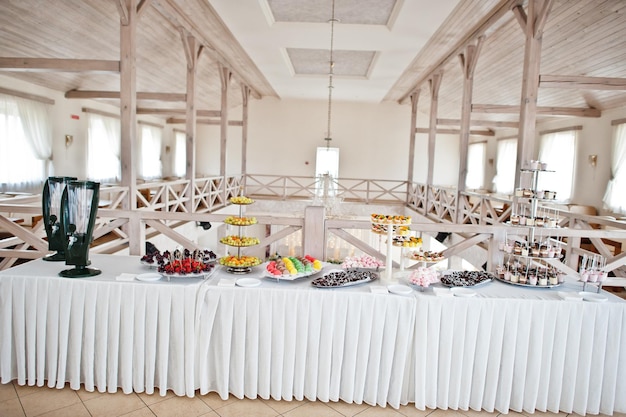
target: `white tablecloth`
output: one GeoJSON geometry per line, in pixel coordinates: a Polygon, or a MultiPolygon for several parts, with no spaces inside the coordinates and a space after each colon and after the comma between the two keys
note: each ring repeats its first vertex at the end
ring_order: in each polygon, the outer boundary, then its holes
{"type": "MultiPolygon", "coordinates": [[[[56,275],[66,265],[36,261],[0,273],[0,379],[4,384],[16,378],[19,384],[62,386],[67,380],[74,389],[84,382],[86,389],[135,391],[172,390],[177,394],[192,396],[197,388],[201,393],[216,391],[223,397],[230,395],[282,399],[340,400],[394,406],[414,402],[417,408],[483,409],[490,411],[542,411],[610,414],[626,411],[626,302],[604,291],[608,302],[563,301],[557,291],[580,292],[582,285],[572,281],[557,289],[528,289],[497,282],[476,289],[475,298],[436,297],[431,290],[407,295],[373,294],[368,285],[339,289],[314,289],[308,279],[284,283],[263,278],[260,288],[222,287],[218,282],[235,277],[221,268],[207,281],[183,279],[170,282],[118,282],[114,277],[121,273],[144,272],[136,257],[92,255],[92,263],[104,271],[99,277],[83,279],[60,278],[56,275]]],[[[247,277],[260,277],[260,267],[247,277]]]]}
{"type": "Polygon", "coordinates": [[[393,406],[414,402],[417,408],[470,409],[506,412],[513,411],[542,411],[611,414],[616,411],[626,413],[626,302],[606,292],[608,302],[563,301],[558,291],[579,292],[582,288],[582,283],[570,282],[553,289],[527,288],[496,282],[475,289],[476,297],[468,298],[435,296],[432,290],[407,296],[371,293],[368,286],[339,289],[314,289],[307,280],[277,283],[266,278],[258,288],[221,287],[217,285],[227,274],[220,271],[199,293],[196,383],[201,392],[216,391],[224,398],[228,395],[282,399],[335,400],[393,406]]]}
{"type": "Polygon", "coordinates": [[[82,382],[87,391],[114,392],[120,387],[126,394],[133,391],[152,393],[157,386],[164,396],[168,388],[180,395],[194,395],[193,359],[194,333],[194,316],[197,290],[202,281],[197,279],[172,282],[161,281],[153,283],[116,281],[115,277],[121,273],[134,273],[147,272],[139,263],[139,257],[112,256],[91,254],[92,266],[104,271],[97,277],[72,279],[58,277],[58,272],[69,267],[62,263],[38,260],[4,271],[0,275],[0,379],[3,384],[15,379],[22,384],[62,388],[67,381],[73,389],[78,389],[82,382]]]}

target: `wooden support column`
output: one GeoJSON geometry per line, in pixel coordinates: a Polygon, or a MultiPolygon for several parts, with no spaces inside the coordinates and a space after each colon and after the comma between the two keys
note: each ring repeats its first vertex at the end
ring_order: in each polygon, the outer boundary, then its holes
{"type": "Polygon", "coordinates": [[[248,115],[250,92],[251,91],[249,87],[245,85],[241,85],[242,97],[242,144],[241,167],[241,175],[244,182],[242,186],[245,191],[245,178],[247,171],[247,150],[248,128],[248,115]]]}
{"type": "Polygon", "coordinates": [[[420,90],[418,89],[410,94],[411,106],[411,115],[409,151],[408,170],[408,175],[407,179],[408,183],[408,187],[407,191],[409,191],[412,183],[414,182],[414,169],[415,147],[415,138],[416,132],[417,114],[420,90]]]}
{"type": "Polygon", "coordinates": [[[437,128],[438,94],[443,74],[441,71],[434,74],[429,80],[431,102],[429,124],[428,147],[428,166],[426,188],[426,197],[425,201],[424,214],[428,212],[429,201],[430,197],[430,190],[433,184],[434,161],[435,151],[435,147],[437,128]]]}
{"type": "Polygon", "coordinates": [[[522,6],[513,7],[513,11],[526,37],[520,111],[516,167],[515,180],[516,188],[520,183],[520,170],[528,160],[533,159],[536,130],[538,88],[540,77],[540,67],[543,31],[553,0],[528,0],[528,13],[526,14],[522,6]]]}
{"type": "MultiPolygon", "coordinates": [[[[123,186],[128,187],[128,196],[123,203],[123,209],[130,211],[135,210],[137,202],[136,168],[137,164],[136,138],[136,26],[138,18],[136,12],[136,0],[120,0],[119,4],[120,16],[120,101],[121,135],[120,152],[121,174],[121,182],[123,186]]],[[[129,254],[138,255],[142,253],[145,239],[142,224],[139,218],[131,216],[126,230],[129,237],[129,254]]]]}
{"type": "Polygon", "coordinates": [[[227,67],[220,65],[219,71],[221,83],[221,102],[220,135],[220,176],[222,177],[224,186],[223,189],[223,201],[226,202],[227,179],[226,176],[226,158],[228,130],[228,94],[230,81],[233,73],[227,67]]]}
{"type": "Polygon", "coordinates": [[[189,186],[186,192],[187,201],[185,205],[188,212],[194,212],[195,181],[196,165],[196,120],[197,116],[196,105],[196,82],[197,62],[201,50],[196,44],[195,38],[182,28],[180,33],[187,62],[186,79],[186,106],[185,111],[186,117],[185,122],[186,144],[186,170],[185,177],[189,182],[189,186]]]}
{"type": "Polygon", "coordinates": [[[456,202],[457,206],[456,221],[461,223],[462,215],[460,193],[466,189],[467,166],[467,158],[469,142],[472,100],[474,72],[482,44],[484,40],[484,36],[480,36],[475,43],[468,44],[463,52],[459,56],[463,74],[463,90],[460,126],[459,157],[460,155],[456,202]]]}

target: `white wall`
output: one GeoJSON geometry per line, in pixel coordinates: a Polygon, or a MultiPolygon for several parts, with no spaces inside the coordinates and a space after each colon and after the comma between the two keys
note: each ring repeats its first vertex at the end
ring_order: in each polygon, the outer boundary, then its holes
{"type": "MultiPolygon", "coordinates": [[[[247,172],[252,174],[315,176],[316,147],[324,147],[327,127],[327,103],[320,101],[264,99],[253,100],[250,105],[249,117],[247,160],[247,172]]],[[[332,147],[340,148],[339,178],[357,178],[406,180],[407,176],[410,115],[410,106],[391,103],[372,104],[333,102],[332,121],[332,147]]]]}

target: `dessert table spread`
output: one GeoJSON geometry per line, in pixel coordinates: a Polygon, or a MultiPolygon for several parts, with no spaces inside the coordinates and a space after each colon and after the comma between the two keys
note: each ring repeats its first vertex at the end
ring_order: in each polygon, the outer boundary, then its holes
{"type": "Polygon", "coordinates": [[[495,281],[456,296],[440,286],[403,295],[388,292],[384,281],[344,288],[314,288],[310,280],[330,270],[330,265],[316,275],[291,281],[266,278],[260,265],[247,275],[234,276],[221,267],[206,280],[181,278],[151,282],[115,280],[121,274],[147,272],[136,257],[92,255],[92,265],[104,270],[101,276],[84,279],[59,278],[56,273],[67,266],[36,261],[0,272],[0,377],[3,384],[17,378],[19,384],[62,386],[67,380],[74,389],[83,383],[87,390],[166,391],[189,396],[214,391],[224,398],[231,394],[239,397],[359,402],[397,407],[414,401],[416,408],[470,409],[492,411],[545,411],[587,414],[626,412],[626,302],[604,290],[596,302],[579,299],[582,284],[568,278],[562,286],[550,289],[525,288],[495,281]]]}

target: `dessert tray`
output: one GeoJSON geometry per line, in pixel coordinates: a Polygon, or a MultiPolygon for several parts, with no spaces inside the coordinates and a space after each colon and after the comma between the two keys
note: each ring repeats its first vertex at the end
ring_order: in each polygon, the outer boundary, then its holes
{"type": "Polygon", "coordinates": [[[157,251],[144,255],[140,259],[140,264],[152,268],[162,270],[164,266],[176,260],[191,259],[199,261],[205,264],[211,264],[217,262],[217,257],[215,253],[208,249],[196,250],[183,249],[179,248],[171,252],[167,250],[163,252],[157,251]]]}
{"type": "Polygon", "coordinates": [[[537,279],[537,283],[528,283],[516,282],[504,279],[496,276],[496,280],[509,284],[518,286],[534,288],[553,288],[561,286],[563,282],[552,283],[552,285],[549,280],[545,285],[540,285],[539,279],[538,281],[537,279]]]}
{"type": "Polygon", "coordinates": [[[445,287],[475,287],[487,284],[487,283],[492,282],[495,276],[487,272],[481,271],[444,271],[441,276],[440,281],[445,287]]]}
{"type": "Polygon", "coordinates": [[[208,271],[199,272],[195,273],[174,273],[160,272],[161,275],[169,279],[172,278],[183,278],[187,279],[198,278],[207,279],[212,276],[215,272],[217,268],[213,267],[208,271]]]}
{"type": "Polygon", "coordinates": [[[265,264],[263,277],[281,280],[294,280],[311,276],[321,271],[323,267],[322,263],[318,260],[311,256],[307,255],[304,257],[285,257],[270,261],[265,264]]]}
{"type": "Polygon", "coordinates": [[[320,277],[315,279],[310,283],[315,287],[320,288],[339,288],[363,284],[374,281],[379,278],[379,274],[375,272],[371,271],[357,270],[350,269],[346,270],[332,270],[320,277]]]}

